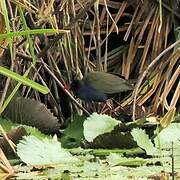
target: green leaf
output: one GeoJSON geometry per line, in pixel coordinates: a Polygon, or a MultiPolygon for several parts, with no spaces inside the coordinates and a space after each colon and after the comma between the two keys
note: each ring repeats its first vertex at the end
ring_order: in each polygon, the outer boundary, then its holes
{"type": "Polygon", "coordinates": [[[94,140],[97,136],[105,133],[110,132],[114,129],[115,126],[119,124],[119,121],[107,115],[97,114],[98,113],[93,113],[92,115],[85,120],[84,125],[84,136],[86,140],[90,142],[94,140]]]}
{"type": "Polygon", "coordinates": [[[34,127],[29,126],[25,125],[21,125],[17,127],[24,127],[28,135],[31,135],[37,137],[37,138],[42,140],[42,139],[46,138],[50,139],[48,138],[52,138],[53,137],[44,134],[36,128],[34,127]]]}
{"type": "Polygon", "coordinates": [[[37,128],[25,125],[14,123],[9,120],[4,119],[0,118],[0,124],[6,133],[7,133],[13,128],[17,128],[22,127],[26,130],[27,134],[32,135],[40,139],[42,139],[46,137],[47,138],[51,138],[51,136],[46,135],[40,132],[37,128]]]}
{"type": "Polygon", "coordinates": [[[45,138],[44,140],[41,140],[33,136],[25,136],[23,140],[21,140],[19,144],[17,146],[17,153],[19,157],[20,157],[22,161],[29,165],[46,165],[50,164],[67,163],[72,163],[80,161],[75,157],[72,156],[69,152],[64,149],[61,148],[61,143],[57,141],[58,140],[54,137],[53,139],[49,139],[45,138]]]}
{"type": "Polygon", "coordinates": [[[23,124],[31,126],[38,128],[41,132],[48,134],[52,134],[59,133],[60,123],[59,125],[58,120],[43,103],[40,102],[33,99],[27,99],[23,97],[19,97],[12,99],[10,103],[5,110],[3,114],[5,117],[16,123],[23,124]]]}
{"type": "Polygon", "coordinates": [[[6,133],[10,131],[12,128],[13,127],[17,127],[17,124],[14,123],[9,120],[5,119],[4,120],[1,116],[0,120],[0,124],[3,128],[6,133]]]}
{"type": "Polygon", "coordinates": [[[172,146],[172,142],[174,143],[174,147],[180,147],[180,123],[173,123],[171,124],[166,128],[162,130],[154,140],[155,142],[156,147],[158,147],[158,141],[160,142],[161,148],[171,148],[172,146]]]}
{"type": "Polygon", "coordinates": [[[85,116],[81,116],[77,114],[73,117],[73,120],[68,126],[65,130],[64,132],[64,136],[61,139],[62,146],[65,148],[70,148],[79,147],[82,140],[83,138],[84,140],[83,129],[83,124],[86,117],[85,116]]]}
{"type": "Polygon", "coordinates": [[[127,158],[122,156],[122,155],[115,153],[111,153],[107,158],[108,165],[109,163],[112,166],[122,165],[123,166],[138,166],[142,165],[146,162],[148,161],[142,158],[137,157],[135,158],[127,158]]]}
{"type": "Polygon", "coordinates": [[[145,150],[148,156],[149,155],[155,155],[157,151],[157,149],[156,149],[146,133],[144,132],[146,131],[138,128],[134,128],[131,132],[131,134],[136,142],[137,142],[138,146],[145,150]]]}
{"type": "Polygon", "coordinates": [[[84,137],[83,134],[83,125],[85,118],[85,116],[81,116],[77,114],[73,117],[73,121],[69,124],[67,128],[65,129],[64,134],[70,137],[77,139],[82,139],[84,137]]]}

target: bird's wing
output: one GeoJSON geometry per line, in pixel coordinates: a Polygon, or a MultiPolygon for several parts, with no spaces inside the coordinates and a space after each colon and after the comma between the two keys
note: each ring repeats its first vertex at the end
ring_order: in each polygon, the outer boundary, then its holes
{"type": "Polygon", "coordinates": [[[121,92],[134,89],[133,88],[133,87],[128,81],[121,78],[115,75],[107,73],[101,72],[91,72],[93,73],[88,73],[83,79],[84,82],[96,89],[100,91],[108,94],[112,94],[121,92]]]}

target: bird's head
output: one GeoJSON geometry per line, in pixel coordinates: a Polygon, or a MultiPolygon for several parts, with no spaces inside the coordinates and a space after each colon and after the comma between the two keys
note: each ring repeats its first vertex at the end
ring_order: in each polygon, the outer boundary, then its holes
{"type": "Polygon", "coordinates": [[[71,84],[70,89],[71,90],[76,94],[78,93],[76,93],[83,85],[84,87],[84,82],[82,80],[78,80],[76,79],[74,80],[73,80],[71,84]]]}

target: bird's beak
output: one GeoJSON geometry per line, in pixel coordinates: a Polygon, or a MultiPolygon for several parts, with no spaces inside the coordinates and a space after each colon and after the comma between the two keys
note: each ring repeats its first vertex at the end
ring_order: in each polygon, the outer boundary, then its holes
{"type": "Polygon", "coordinates": [[[64,89],[68,91],[72,90],[71,89],[70,85],[66,84],[64,84],[64,89]]]}

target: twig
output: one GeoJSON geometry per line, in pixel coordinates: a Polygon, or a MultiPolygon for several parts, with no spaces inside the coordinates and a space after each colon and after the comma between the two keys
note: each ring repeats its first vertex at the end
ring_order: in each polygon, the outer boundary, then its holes
{"type": "Polygon", "coordinates": [[[1,160],[0,165],[0,169],[2,170],[6,173],[8,173],[12,175],[13,173],[14,175],[14,171],[15,172],[13,168],[10,164],[5,155],[1,148],[0,149],[0,162],[1,160]]]}
{"type": "Polygon", "coordinates": [[[135,120],[136,102],[138,93],[138,90],[142,82],[146,75],[153,66],[159,61],[161,57],[177,45],[180,44],[180,40],[178,40],[163,51],[152,61],[143,73],[138,79],[137,83],[133,92],[133,112],[132,119],[135,120]]]}
{"type": "Polygon", "coordinates": [[[172,142],[172,152],[171,156],[172,162],[172,180],[175,180],[175,176],[174,165],[175,161],[174,163],[174,151],[173,140],[172,142]]]}

